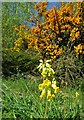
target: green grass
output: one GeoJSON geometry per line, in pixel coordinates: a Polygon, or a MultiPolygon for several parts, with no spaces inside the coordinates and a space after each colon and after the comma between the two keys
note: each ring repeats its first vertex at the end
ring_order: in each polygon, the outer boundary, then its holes
{"type": "MultiPolygon", "coordinates": [[[[16,118],[21,119],[28,120],[28,118],[43,118],[45,117],[45,113],[46,105],[45,100],[42,100],[39,98],[40,92],[38,88],[38,84],[41,83],[42,83],[42,81],[40,77],[36,77],[30,76],[30,78],[26,79],[21,78],[19,79],[15,78],[17,79],[10,78],[6,79],[3,78],[2,87],[2,97],[3,101],[2,112],[2,118],[16,118]]],[[[46,118],[62,118],[60,119],[69,118],[74,118],[74,120],[77,119],[79,120],[80,118],[83,120],[84,118],[83,111],[84,113],[83,104],[83,99],[82,97],[83,91],[81,91],[81,86],[79,89],[73,88],[70,86],[66,86],[68,87],[59,88],[61,89],[59,94],[57,94],[55,99],[48,103],[46,118]],[[78,92],[79,94],[79,96],[77,98],[75,92],[78,92]]]]}

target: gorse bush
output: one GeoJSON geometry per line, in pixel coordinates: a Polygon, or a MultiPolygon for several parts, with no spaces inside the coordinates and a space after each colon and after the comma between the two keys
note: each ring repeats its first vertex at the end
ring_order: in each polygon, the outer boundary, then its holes
{"type": "MultiPolygon", "coordinates": [[[[33,48],[37,50],[41,55],[43,59],[55,59],[63,53],[65,49],[65,47],[68,49],[72,50],[70,51],[75,50],[73,51],[79,54],[84,54],[84,46],[82,41],[83,38],[81,37],[83,32],[82,33],[83,29],[82,30],[83,25],[81,13],[83,12],[82,10],[81,3],[77,3],[77,5],[76,6],[74,2],[72,2],[65,4],[62,5],[58,11],[54,5],[51,10],[47,10],[46,8],[47,6],[47,2],[40,2],[35,5],[35,10],[37,10],[37,15],[32,14],[32,16],[29,20],[35,24],[31,29],[27,29],[27,27],[26,26],[22,26],[23,30],[21,29],[18,30],[19,36],[19,39],[18,37],[19,41],[21,37],[21,39],[25,39],[21,36],[25,36],[25,38],[28,43],[28,48],[33,48]],[[26,31],[26,35],[24,31],[24,29],[26,31]]],[[[18,41],[18,40],[16,40],[16,45],[18,41]]],[[[15,28],[17,31],[17,26],[15,28]]]]}

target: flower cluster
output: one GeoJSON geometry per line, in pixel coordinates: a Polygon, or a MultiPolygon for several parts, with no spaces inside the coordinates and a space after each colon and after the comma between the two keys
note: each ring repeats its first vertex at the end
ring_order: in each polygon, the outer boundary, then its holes
{"type": "Polygon", "coordinates": [[[56,81],[54,80],[51,81],[53,82],[49,81],[51,80],[45,79],[42,84],[39,84],[38,88],[39,86],[39,90],[43,91],[42,92],[40,96],[40,98],[42,98],[46,97],[48,101],[49,101],[56,96],[54,95],[60,91],[59,87],[56,86],[56,81]]]}
{"type": "Polygon", "coordinates": [[[44,79],[42,84],[38,84],[40,85],[38,86],[40,91],[42,91],[40,97],[41,98],[47,98],[48,101],[52,100],[54,97],[55,99],[55,95],[60,91],[59,87],[57,87],[55,79],[53,75],[55,74],[54,70],[52,69],[50,64],[48,63],[52,60],[47,60],[44,64],[42,60],[39,61],[41,62],[39,66],[38,66],[40,73],[41,71],[41,74],[44,79]]]}
{"type": "Polygon", "coordinates": [[[78,46],[74,46],[75,52],[78,54],[84,54],[84,45],[79,44],[78,46]]]}
{"type": "Polygon", "coordinates": [[[40,14],[44,12],[46,8],[47,2],[39,2],[39,3],[35,5],[35,8],[38,12],[40,14]]]}
{"type": "Polygon", "coordinates": [[[70,39],[72,42],[75,41],[79,36],[80,38],[80,30],[79,32],[78,28],[74,28],[71,30],[70,39]]]}
{"type": "Polygon", "coordinates": [[[28,48],[28,43],[27,39],[29,38],[30,34],[29,35],[28,30],[25,25],[22,25],[19,27],[15,25],[16,26],[12,26],[14,27],[17,32],[18,30],[18,34],[17,35],[19,36],[17,40],[16,38],[16,42],[15,40],[13,50],[19,52],[21,50],[29,49],[28,48]],[[24,31],[25,30],[27,31],[24,31]]]}
{"type": "Polygon", "coordinates": [[[41,73],[42,77],[45,78],[53,78],[53,76],[55,73],[53,69],[52,69],[50,64],[48,63],[52,61],[50,60],[46,60],[46,62],[43,62],[43,60],[40,60],[40,63],[38,67],[37,67],[41,73]]]}

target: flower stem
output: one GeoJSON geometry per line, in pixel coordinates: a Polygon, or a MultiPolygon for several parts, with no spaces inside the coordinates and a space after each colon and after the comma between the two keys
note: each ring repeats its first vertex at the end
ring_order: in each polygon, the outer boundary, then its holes
{"type": "Polygon", "coordinates": [[[48,106],[48,102],[46,98],[46,106],[45,111],[44,118],[47,118],[48,106]]]}

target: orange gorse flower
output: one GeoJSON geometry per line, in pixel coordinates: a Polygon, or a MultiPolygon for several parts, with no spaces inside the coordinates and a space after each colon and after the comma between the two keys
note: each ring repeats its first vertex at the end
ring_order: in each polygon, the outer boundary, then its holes
{"type": "MultiPolygon", "coordinates": [[[[60,8],[58,11],[57,9],[56,6],[53,6],[52,9],[49,10],[46,9],[47,6],[47,2],[39,2],[35,5],[35,10],[37,10],[38,13],[38,15],[35,16],[34,14],[32,14],[32,18],[29,20],[34,23],[34,24],[37,25],[31,28],[30,30],[27,29],[25,25],[23,25],[19,28],[15,26],[15,29],[20,33],[17,34],[19,35],[19,38],[18,38],[19,40],[16,40],[15,46],[17,46],[20,47],[20,45],[18,44],[17,43],[20,43],[18,41],[27,41],[28,48],[33,48],[36,49],[41,55],[43,57],[43,59],[47,59],[47,57],[51,59],[56,59],[57,56],[60,56],[61,54],[63,54],[64,51],[64,47],[67,47],[67,44],[70,43],[72,44],[72,43],[76,43],[77,42],[77,44],[80,43],[80,39],[79,39],[81,35],[81,30],[80,30],[80,27],[82,23],[81,23],[82,22],[82,18],[81,18],[81,3],[77,3],[77,7],[74,2],[69,2],[70,3],[64,4],[60,8]],[[44,20],[40,19],[42,16],[44,20]],[[24,28],[26,30],[26,32],[23,31],[24,28]],[[39,15],[40,15],[40,18],[39,18],[39,15]],[[22,38],[22,39],[19,39],[19,38],[22,38]]],[[[75,48],[75,51],[76,53],[80,53],[83,54],[83,49],[79,50],[79,46],[80,44],[77,47],[74,47],[75,48]]]]}
{"type": "Polygon", "coordinates": [[[75,52],[78,54],[84,54],[84,45],[79,44],[78,46],[74,46],[75,52]]]}

